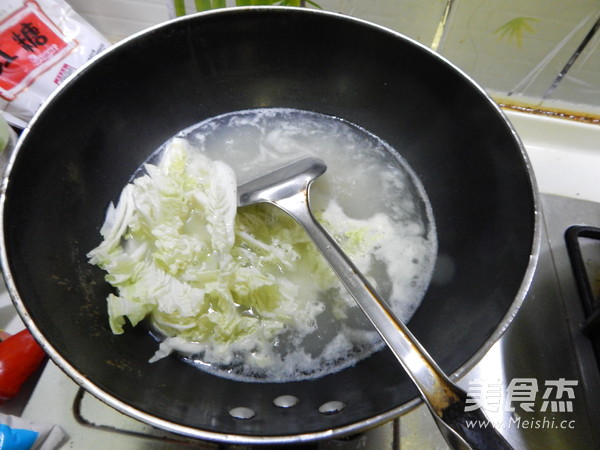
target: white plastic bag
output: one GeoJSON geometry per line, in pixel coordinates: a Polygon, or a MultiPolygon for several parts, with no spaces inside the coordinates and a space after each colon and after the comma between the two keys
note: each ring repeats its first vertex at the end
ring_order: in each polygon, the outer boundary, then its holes
{"type": "Polygon", "coordinates": [[[109,46],[109,41],[83,19],[64,0],[2,0],[0,7],[0,107],[7,121],[16,127],[24,127],[51,92],[73,72],[91,58],[109,46]]]}

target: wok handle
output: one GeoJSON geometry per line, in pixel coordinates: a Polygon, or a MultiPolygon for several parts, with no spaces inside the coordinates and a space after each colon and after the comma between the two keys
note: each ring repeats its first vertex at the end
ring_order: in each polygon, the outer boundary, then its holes
{"type": "Polygon", "coordinates": [[[469,427],[468,420],[487,420],[479,409],[470,413],[464,413],[467,395],[464,391],[452,383],[408,329],[395,315],[389,306],[382,300],[369,282],[345,254],[334,240],[312,215],[309,205],[308,188],[290,197],[273,202],[297,220],[307,232],[338,276],[400,362],[420,392],[448,444],[457,449],[510,449],[511,447],[493,427],[469,427]]]}

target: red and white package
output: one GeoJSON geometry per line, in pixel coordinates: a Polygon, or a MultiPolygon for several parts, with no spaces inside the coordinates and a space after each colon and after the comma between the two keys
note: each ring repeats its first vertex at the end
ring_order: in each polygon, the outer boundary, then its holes
{"type": "Polygon", "coordinates": [[[0,107],[7,121],[16,127],[24,127],[51,92],[72,73],[90,59],[110,45],[104,37],[80,16],[63,0],[2,0],[0,7],[0,107]]]}

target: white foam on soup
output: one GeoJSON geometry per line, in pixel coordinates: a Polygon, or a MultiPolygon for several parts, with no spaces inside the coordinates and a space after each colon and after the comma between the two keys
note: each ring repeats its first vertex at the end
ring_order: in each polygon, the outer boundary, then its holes
{"type": "MultiPolygon", "coordinates": [[[[224,161],[234,169],[239,184],[303,156],[317,156],[327,163],[328,170],[311,187],[311,206],[317,216],[342,228],[377,228],[387,233],[384,245],[379,245],[371,254],[354,255],[354,263],[359,267],[370,267],[365,274],[403,322],[408,321],[420,304],[432,275],[437,249],[437,241],[432,211],[424,189],[418,178],[398,152],[369,132],[344,120],[312,112],[289,109],[257,109],[231,113],[210,119],[187,129],[178,135],[212,159],[224,161]]],[[[313,378],[343,369],[381,349],[383,342],[355,302],[343,288],[319,293],[311,282],[312,273],[308,270],[293,274],[297,283],[304,288],[301,295],[315,296],[311,320],[298,321],[272,343],[271,357],[276,363],[261,371],[253,361],[252,346],[241,346],[226,358],[207,347],[187,360],[200,368],[228,378],[264,382],[281,382],[313,378]],[[344,305],[342,319],[336,306],[344,305]]],[[[187,353],[195,353],[187,346],[187,353]]]]}

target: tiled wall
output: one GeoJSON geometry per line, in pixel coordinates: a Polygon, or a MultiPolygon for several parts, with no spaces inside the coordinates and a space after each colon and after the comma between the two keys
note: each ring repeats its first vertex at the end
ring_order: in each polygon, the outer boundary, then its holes
{"type": "Polygon", "coordinates": [[[440,48],[441,53],[461,67],[483,85],[496,92],[518,98],[523,97],[538,104],[543,98],[550,102],[560,100],[582,105],[587,103],[600,107],[600,31],[596,32],[584,49],[579,48],[600,18],[600,0],[456,0],[453,6],[444,41],[440,48]]]}
{"type": "MultiPolygon", "coordinates": [[[[500,101],[511,103],[524,103],[532,107],[552,108],[600,115],[600,29],[594,33],[595,28],[600,28],[600,0],[322,0],[315,1],[326,10],[339,12],[368,20],[393,29],[435,49],[470,75],[500,101]]],[[[173,0],[68,0],[74,9],[87,19],[113,42],[143,29],[174,16],[173,0]]],[[[194,1],[185,0],[188,12],[194,10],[194,1]]],[[[234,1],[228,0],[227,5],[233,5],[234,1]]]]}

